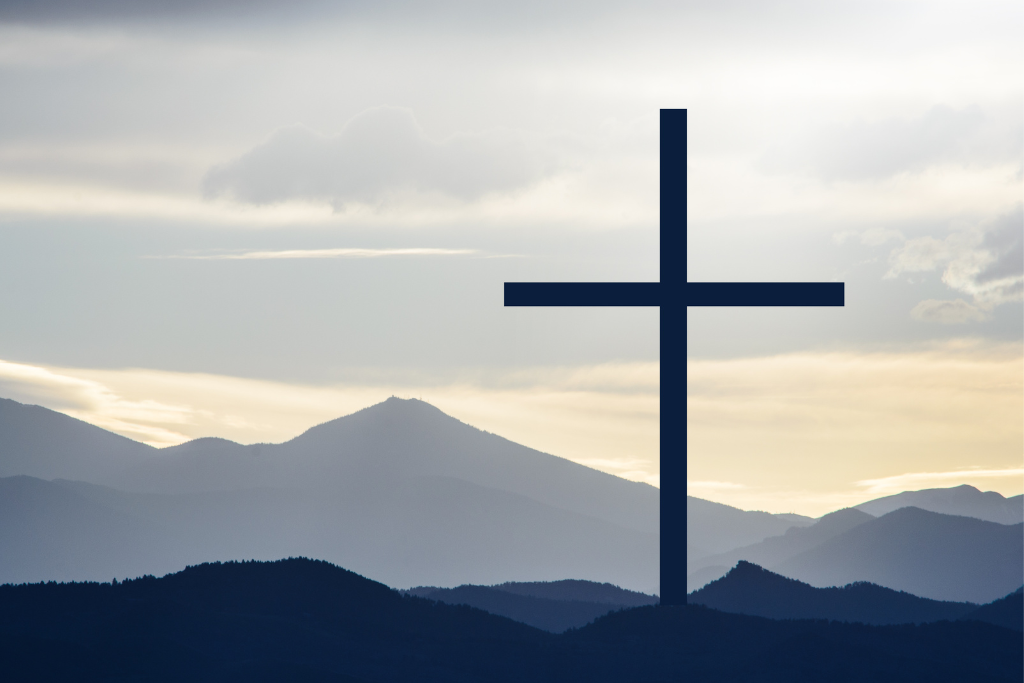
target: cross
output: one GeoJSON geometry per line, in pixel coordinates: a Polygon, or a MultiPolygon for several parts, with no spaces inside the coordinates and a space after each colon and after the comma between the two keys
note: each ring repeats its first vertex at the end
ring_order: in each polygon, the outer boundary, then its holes
{"type": "Polygon", "coordinates": [[[691,283],[686,280],[687,248],[686,160],[687,152],[686,109],[661,109],[660,117],[660,282],[601,283],[597,282],[505,282],[504,287],[504,306],[660,306],[660,385],[663,389],[660,414],[669,428],[660,432],[660,599],[662,605],[684,605],[686,601],[686,506],[687,486],[685,397],[686,379],[686,307],[691,306],[844,306],[844,283],[691,283]]]}

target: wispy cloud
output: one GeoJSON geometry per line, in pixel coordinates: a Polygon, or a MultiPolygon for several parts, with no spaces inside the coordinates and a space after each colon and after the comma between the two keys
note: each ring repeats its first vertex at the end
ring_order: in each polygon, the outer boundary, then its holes
{"type": "Polygon", "coordinates": [[[1024,468],[1002,468],[1000,469],[968,469],[939,472],[915,472],[876,479],[858,480],[857,485],[865,488],[867,493],[890,493],[913,489],[932,484],[947,486],[953,483],[960,484],[979,479],[1006,478],[1024,478],[1024,468]]]}
{"type": "Polygon", "coordinates": [[[198,260],[255,260],[356,258],[374,258],[398,256],[454,256],[474,254],[477,250],[469,249],[416,248],[333,248],[329,249],[254,251],[238,253],[175,256],[171,258],[198,260]]]}
{"type": "Polygon", "coordinates": [[[170,446],[186,441],[190,438],[180,432],[182,426],[194,421],[194,412],[188,405],[174,404],[152,399],[130,400],[120,395],[99,381],[73,376],[46,368],[23,364],[0,361],[0,396],[27,403],[44,405],[104,428],[157,447],[170,446]]]}
{"type": "Polygon", "coordinates": [[[911,319],[927,322],[936,322],[944,324],[963,324],[971,322],[980,322],[989,319],[990,315],[984,311],[966,302],[962,299],[950,300],[939,300],[929,299],[921,302],[911,310],[911,319]]]}
{"type": "MultiPolygon", "coordinates": [[[[906,273],[929,272],[944,266],[941,281],[952,289],[972,296],[974,307],[986,311],[1005,303],[1018,302],[1024,299],[1024,241],[1021,237],[1021,227],[1024,222],[1024,208],[1018,206],[1015,210],[991,220],[953,232],[942,239],[929,236],[908,240],[889,254],[890,268],[884,278],[891,279],[906,273]]],[[[979,319],[980,311],[969,311],[960,305],[957,310],[947,306],[945,314],[954,316],[954,322],[962,322],[966,312],[975,319],[979,319]]],[[[925,320],[931,319],[917,315],[914,319],[925,320]]]]}

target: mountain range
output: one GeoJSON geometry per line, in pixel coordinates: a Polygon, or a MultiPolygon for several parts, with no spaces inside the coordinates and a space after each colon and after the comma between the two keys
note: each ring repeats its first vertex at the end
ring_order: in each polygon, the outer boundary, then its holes
{"type": "Polygon", "coordinates": [[[12,476],[1,480],[0,581],[108,579],[112,576],[166,573],[186,564],[229,559],[271,559],[299,555],[324,558],[396,585],[494,583],[516,580],[586,579],[654,593],[658,586],[658,489],[610,475],[518,445],[464,424],[421,401],[393,399],[319,426],[286,443],[244,446],[220,439],[203,439],[160,450],[129,441],[56,412],[8,401],[0,402],[0,471],[12,476]],[[27,447],[37,432],[42,446],[27,447]],[[111,455],[103,449],[111,444],[121,449],[111,455]]]}
{"type": "Polygon", "coordinates": [[[753,544],[733,548],[723,553],[702,557],[689,557],[688,593],[723,575],[738,562],[745,561],[764,566],[772,566],[804,552],[873,518],[870,514],[854,509],[843,509],[826,515],[806,526],[793,526],[781,534],[772,536],[753,544]]]}
{"type": "Polygon", "coordinates": [[[627,591],[613,585],[577,580],[563,580],[552,582],[511,582],[494,586],[463,585],[454,588],[416,587],[404,592],[412,595],[455,605],[467,605],[515,620],[543,630],[558,633],[590,623],[596,618],[610,612],[627,608],[658,604],[658,597],[632,591],[627,591]]]}
{"type": "Polygon", "coordinates": [[[1007,525],[1018,524],[1024,521],[1024,494],[1006,498],[996,492],[982,492],[968,484],[955,487],[907,491],[877,499],[856,506],[857,509],[877,517],[904,507],[914,507],[928,511],[957,516],[971,517],[1007,525]]]}
{"type": "MultiPolygon", "coordinates": [[[[519,445],[471,427],[418,400],[394,399],[323,424],[285,443],[244,445],[210,437],[158,450],[41,407],[0,399],[0,583],[38,580],[109,580],[110,577],[164,574],[191,563],[312,555],[397,586],[491,587],[509,582],[551,582],[569,578],[611,584],[648,594],[658,594],[658,490],[519,445]]],[[[1022,507],[1020,497],[1009,499],[969,487],[906,493],[815,518],[755,512],[688,497],[688,583],[695,589],[723,575],[742,559],[816,586],[842,585],[861,580],[939,600],[985,603],[1005,595],[1022,583],[1021,524],[1009,525],[985,520],[1014,506],[1022,507]],[[936,510],[883,507],[918,498],[936,510]],[[971,511],[977,518],[953,516],[942,511],[971,511]]]]}
{"type": "Polygon", "coordinates": [[[6,678],[44,682],[74,680],[366,682],[422,681],[575,682],[697,680],[710,683],[742,681],[917,683],[1021,681],[1024,647],[1019,632],[980,621],[943,622],[919,625],[873,626],[816,620],[773,620],[698,607],[636,607],[604,615],[588,626],[556,635],[466,606],[456,606],[404,594],[328,563],[297,558],[284,561],[204,564],[160,578],[149,576],[116,583],[55,583],[0,586],[0,654],[6,678]]]}
{"type": "MultiPolygon", "coordinates": [[[[997,609],[992,602],[981,609],[974,603],[937,601],[886,588],[867,582],[858,582],[839,587],[818,588],[771,572],[751,563],[741,561],[724,576],[688,596],[688,603],[703,605],[728,612],[761,616],[776,619],[823,619],[879,625],[934,622],[944,620],[970,619],[991,620],[986,614],[997,609]]],[[[1024,632],[1024,612],[1010,625],[1003,620],[996,622],[1024,632]]],[[[1022,605],[1019,589],[999,601],[1015,600],[1022,605]]]]}
{"type": "Polygon", "coordinates": [[[691,592],[723,575],[738,562],[744,561],[766,567],[779,574],[819,587],[841,586],[861,581],[935,600],[986,603],[1006,595],[1024,582],[1024,524],[1005,525],[973,518],[947,515],[905,506],[876,519],[857,509],[841,510],[822,517],[813,526],[789,529],[785,534],[698,561],[688,580],[691,592]]]}

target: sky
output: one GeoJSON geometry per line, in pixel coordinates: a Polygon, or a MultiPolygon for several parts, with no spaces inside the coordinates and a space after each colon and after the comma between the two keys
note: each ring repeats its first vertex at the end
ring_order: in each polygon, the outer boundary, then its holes
{"type": "Polygon", "coordinates": [[[967,484],[1013,496],[1024,491],[1024,95],[1021,3],[916,1],[522,2],[56,1],[0,3],[0,396],[47,406],[158,447],[212,435],[247,443],[276,442],[394,395],[421,398],[469,424],[627,478],[658,484],[659,395],[685,387],[659,387],[657,309],[503,309],[503,281],[656,281],[658,277],[658,109],[688,108],[688,226],[686,266],[690,281],[843,281],[847,306],[833,309],[692,309],[687,313],[689,494],[749,509],[816,515],[902,490],[967,484]]]}

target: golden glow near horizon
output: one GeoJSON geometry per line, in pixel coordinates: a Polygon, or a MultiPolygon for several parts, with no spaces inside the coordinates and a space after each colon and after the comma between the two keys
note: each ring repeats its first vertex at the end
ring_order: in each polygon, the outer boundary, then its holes
{"type": "Polygon", "coordinates": [[[967,484],[1013,496],[1022,492],[1024,479],[1020,453],[1024,439],[1024,366],[1019,345],[952,343],[917,352],[794,354],[765,358],[689,362],[689,494],[745,508],[818,514],[900,491],[967,484]]]}
{"type": "MultiPolygon", "coordinates": [[[[1009,496],[1022,492],[1021,446],[1024,441],[1024,366],[1019,346],[958,342],[912,352],[802,353],[760,358],[689,361],[689,494],[742,508],[817,515],[899,491],[969,484],[1009,496]]],[[[394,395],[425,400],[466,423],[540,450],[633,480],[658,484],[658,366],[654,363],[611,364],[580,368],[534,368],[478,381],[409,385],[394,383],[314,386],[210,375],[141,370],[97,370],[40,367],[0,362],[0,387],[16,389],[20,401],[39,403],[154,446],[166,446],[202,436],[219,436],[245,443],[284,441],[321,422],[349,414],[394,395]]]]}

